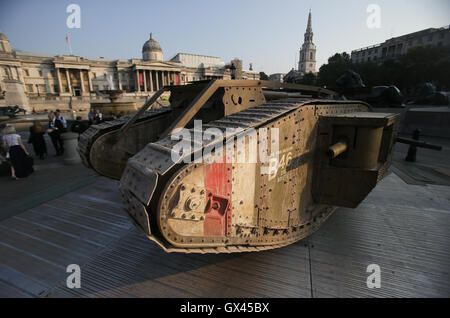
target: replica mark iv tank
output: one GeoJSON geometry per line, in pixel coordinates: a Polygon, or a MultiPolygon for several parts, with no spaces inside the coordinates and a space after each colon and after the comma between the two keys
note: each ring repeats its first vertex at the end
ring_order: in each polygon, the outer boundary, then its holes
{"type": "Polygon", "coordinates": [[[398,115],[373,112],[369,105],[362,102],[337,99],[334,92],[322,88],[262,81],[233,80],[229,81],[219,80],[182,86],[167,86],[158,91],[135,115],[90,127],[80,138],[79,151],[84,163],[103,175],[120,180],[120,191],[128,214],[135,225],[149,238],[167,252],[204,253],[223,253],[257,251],[278,248],[295,242],[311,234],[339,207],[355,208],[379,182],[390,165],[396,134],[398,115]],[[265,154],[276,161],[263,162],[261,153],[254,162],[238,160],[243,155],[248,157],[255,153],[255,144],[261,149],[265,145],[265,154]],[[170,107],[154,110],[150,108],[164,92],[170,92],[170,107]],[[179,141],[179,128],[186,128],[182,133],[190,138],[179,141]],[[202,120],[202,127],[197,127],[195,120],[202,120]],[[198,156],[203,154],[204,160],[197,161],[198,156]],[[193,138],[197,135],[203,136],[200,140],[193,138]]]}

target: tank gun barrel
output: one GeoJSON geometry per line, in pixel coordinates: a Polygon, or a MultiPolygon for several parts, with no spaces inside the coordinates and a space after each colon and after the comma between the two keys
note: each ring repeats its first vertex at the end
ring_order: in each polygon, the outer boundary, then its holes
{"type": "Polygon", "coordinates": [[[341,140],[328,148],[328,155],[329,155],[331,159],[333,159],[345,152],[347,151],[348,147],[347,143],[346,142],[341,140]]]}

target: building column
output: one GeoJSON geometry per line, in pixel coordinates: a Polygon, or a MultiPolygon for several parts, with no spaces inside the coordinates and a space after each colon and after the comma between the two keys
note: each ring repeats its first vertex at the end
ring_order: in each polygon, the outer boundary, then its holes
{"type": "Polygon", "coordinates": [[[79,71],[80,80],[81,90],[81,95],[84,95],[85,91],[84,84],[83,73],[81,69],[79,71]]]}
{"type": "Polygon", "coordinates": [[[153,71],[151,70],[149,70],[149,75],[150,87],[150,91],[152,92],[154,91],[153,82],[153,74],[152,76],[153,71]]]}
{"type": "Polygon", "coordinates": [[[122,85],[120,77],[120,72],[121,71],[117,70],[118,85],[118,89],[121,90],[122,90],[122,85]]]}
{"type": "Polygon", "coordinates": [[[89,69],[87,72],[88,77],[89,91],[92,92],[93,90],[92,81],[89,69]]]}
{"type": "Polygon", "coordinates": [[[20,76],[19,71],[17,65],[15,68],[14,66],[15,73],[17,77],[17,80],[21,81],[20,80],[20,76]]]}
{"type": "Polygon", "coordinates": [[[147,77],[146,75],[147,71],[145,70],[144,69],[143,74],[144,90],[146,93],[147,91],[147,84],[146,77],[147,77]]]}
{"type": "Polygon", "coordinates": [[[61,83],[60,69],[58,68],[56,68],[57,79],[58,83],[59,94],[61,97],[61,93],[63,93],[62,82],[61,83]]]}
{"type": "Polygon", "coordinates": [[[139,74],[139,70],[136,70],[136,92],[140,92],[140,85],[139,74]]]}
{"type": "Polygon", "coordinates": [[[69,90],[70,95],[73,96],[73,94],[71,84],[69,72],[69,69],[65,69],[67,83],[69,90]]]}
{"type": "Polygon", "coordinates": [[[158,91],[160,89],[159,85],[160,87],[159,82],[159,71],[155,71],[156,77],[156,89],[154,90],[158,91]]]}

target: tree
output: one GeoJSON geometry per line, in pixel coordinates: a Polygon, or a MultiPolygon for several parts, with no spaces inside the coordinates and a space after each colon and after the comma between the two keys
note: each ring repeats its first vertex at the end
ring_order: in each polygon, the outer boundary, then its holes
{"type": "Polygon", "coordinates": [[[343,74],[346,70],[351,69],[352,63],[350,57],[348,53],[345,52],[341,54],[337,53],[328,59],[328,64],[322,65],[320,68],[317,81],[317,84],[321,86],[333,87],[337,84],[335,82],[337,78],[343,74]]]}
{"type": "Polygon", "coordinates": [[[308,85],[312,85],[312,86],[316,85],[317,77],[314,73],[306,73],[300,80],[295,83],[299,84],[308,85]]]}
{"type": "Polygon", "coordinates": [[[350,69],[358,73],[367,87],[390,85],[395,85],[405,93],[410,92],[418,86],[427,82],[431,82],[435,84],[438,90],[448,90],[450,87],[450,54],[450,48],[437,46],[422,46],[409,49],[406,54],[393,59],[388,59],[382,62],[378,61],[368,61],[363,63],[353,64],[349,55],[345,52],[341,54],[337,53],[328,59],[328,64],[323,65],[319,71],[317,82],[318,85],[332,87],[336,85],[335,81],[347,70],[350,69]]]}
{"type": "Polygon", "coordinates": [[[259,74],[260,76],[260,80],[269,80],[269,76],[265,73],[264,72],[260,72],[259,74]]]}

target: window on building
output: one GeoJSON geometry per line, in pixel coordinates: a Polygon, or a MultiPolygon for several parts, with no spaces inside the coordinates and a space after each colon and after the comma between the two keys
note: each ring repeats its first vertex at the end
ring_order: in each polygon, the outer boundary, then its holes
{"type": "Polygon", "coordinates": [[[433,35],[429,35],[428,40],[430,42],[432,42],[433,38],[433,35]]]}
{"type": "Polygon", "coordinates": [[[313,60],[313,52],[310,52],[310,59],[313,60]]]}
{"type": "Polygon", "coordinates": [[[39,72],[39,76],[42,77],[43,75],[42,70],[37,71],[39,72]]]}
{"type": "Polygon", "coordinates": [[[444,39],[445,38],[445,34],[446,33],[442,32],[440,34],[440,39],[444,39]]]}
{"type": "Polygon", "coordinates": [[[5,67],[4,70],[6,77],[6,78],[10,79],[10,73],[7,67],[5,67]]]}
{"type": "Polygon", "coordinates": [[[53,87],[53,91],[54,93],[58,93],[59,91],[58,85],[54,85],[53,87]]]}
{"type": "Polygon", "coordinates": [[[97,78],[97,76],[95,72],[93,74],[94,79],[95,78],[97,78]]]}
{"type": "Polygon", "coordinates": [[[28,92],[32,93],[33,91],[33,85],[32,84],[28,84],[27,86],[28,92]]]}
{"type": "Polygon", "coordinates": [[[390,56],[394,56],[395,54],[395,48],[396,48],[394,44],[392,47],[391,45],[388,49],[388,55],[390,56]]]}
{"type": "Polygon", "coordinates": [[[27,76],[31,76],[29,74],[29,70],[27,69],[25,69],[25,75],[27,76]]]}

